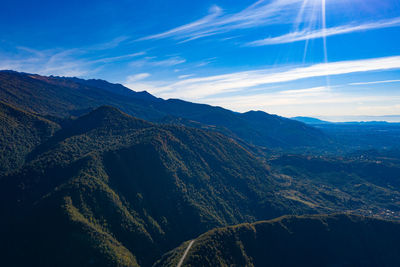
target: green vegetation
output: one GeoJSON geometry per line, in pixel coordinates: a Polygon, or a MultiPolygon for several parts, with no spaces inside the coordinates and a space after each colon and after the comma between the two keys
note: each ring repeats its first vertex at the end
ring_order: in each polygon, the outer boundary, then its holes
{"type": "Polygon", "coordinates": [[[0,101],[0,174],[19,168],[23,165],[28,154],[37,146],[53,135],[60,127],[59,125],[37,115],[31,114],[13,107],[5,103],[0,101]]]}
{"type": "Polygon", "coordinates": [[[267,161],[276,175],[275,181],[279,182],[281,186],[280,194],[290,199],[299,201],[313,207],[323,213],[327,213],[344,211],[367,216],[375,216],[380,218],[395,219],[400,219],[400,162],[395,158],[391,159],[387,157],[385,159],[373,157],[351,157],[347,158],[327,157],[309,157],[294,155],[281,155],[283,156],[273,157],[267,161]]]}
{"type": "Polygon", "coordinates": [[[49,265],[53,262],[68,265],[85,265],[92,261],[94,256],[86,251],[93,251],[103,264],[137,263],[147,266],[154,262],[160,255],[185,240],[215,227],[276,217],[287,213],[314,212],[304,204],[288,200],[275,193],[276,184],[271,178],[268,166],[232,140],[220,134],[197,129],[166,125],[158,126],[129,116],[111,107],[103,107],[72,121],[39,146],[30,154],[29,161],[19,170],[0,178],[3,211],[12,221],[3,221],[9,225],[1,229],[15,228],[2,235],[9,238],[11,252],[7,253],[19,259],[31,261],[46,252],[46,256],[40,264],[49,265]],[[19,249],[21,228],[27,237],[25,250],[19,249]],[[12,253],[19,252],[32,257],[17,257],[12,253]],[[62,259],[70,252],[78,256],[62,259]],[[68,245],[53,247],[54,242],[68,245]],[[72,246],[77,242],[79,250],[72,246]]]}
{"type": "MultiPolygon", "coordinates": [[[[398,240],[400,236],[400,226],[399,222],[384,221],[357,216],[343,215],[337,215],[325,216],[319,215],[317,216],[288,216],[268,221],[259,222],[251,224],[245,224],[212,230],[198,237],[184,260],[184,266],[396,266],[400,261],[398,240]]],[[[175,266],[182,256],[187,244],[186,242],[176,249],[166,254],[155,266],[175,266]]]]}

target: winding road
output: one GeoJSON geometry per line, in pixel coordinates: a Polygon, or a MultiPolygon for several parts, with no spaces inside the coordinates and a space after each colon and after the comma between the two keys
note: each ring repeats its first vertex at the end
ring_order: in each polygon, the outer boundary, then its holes
{"type": "Polygon", "coordinates": [[[181,267],[185,258],[187,255],[187,254],[195,241],[196,240],[192,240],[187,247],[183,255],[177,265],[177,267],[181,267]]]}

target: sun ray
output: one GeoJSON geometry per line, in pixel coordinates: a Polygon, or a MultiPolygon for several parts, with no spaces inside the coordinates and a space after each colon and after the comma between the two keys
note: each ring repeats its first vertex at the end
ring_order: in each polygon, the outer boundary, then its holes
{"type": "Polygon", "coordinates": [[[322,27],[323,37],[324,55],[324,60],[326,64],[328,61],[327,45],[326,38],[326,0],[322,0],[322,27]]]}
{"type": "MultiPolygon", "coordinates": [[[[307,27],[303,30],[307,31],[311,31],[313,30],[315,26],[316,16],[316,3],[314,2],[312,2],[312,9],[310,15],[311,16],[307,22],[307,27]]],[[[304,64],[307,55],[309,43],[310,42],[309,38],[307,38],[305,44],[303,55],[303,62],[304,64]]],[[[309,1],[307,0],[306,0],[302,3],[306,3],[309,1]]]]}
{"type": "MultiPolygon", "coordinates": [[[[326,32],[326,0],[321,0],[321,2],[322,8],[321,6],[322,12],[322,23],[323,41],[324,59],[324,61],[327,67],[328,59],[327,43],[326,32]]],[[[330,80],[329,75],[326,75],[326,84],[329,89],[330,86],[330,80]]]]}
{"type": "Polygon", "coordinates": [[[309,0],[304,0],[302,4],[299,12],[295,21],[294,30],[295,32],[299,30],[299,27],[302,22],[305,10],[306,6],[307,7],[309,0]]]}

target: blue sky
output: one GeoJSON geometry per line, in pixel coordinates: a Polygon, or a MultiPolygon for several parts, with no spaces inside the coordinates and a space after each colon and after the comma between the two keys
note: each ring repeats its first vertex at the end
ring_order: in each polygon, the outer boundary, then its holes
{"type": "MultiPolygon", "coordinates": [[[[157,96],[165,98],[179,98],[195,102],[222,106],[237,111],[260,110],[288,117],[300,115],[339,120],[354,119],[369,116],[400,115],[400,2],[396,0],[276,0],[254,1],[211,0],[193,1],[181,0],[55,1],[15,1],[3,0],[0,19],[0,69],[9,69],[46,75],[73,76],[85,78],[99,78],[123,84],[136,91],[146,90],[157,96]]],[[[400,117],[391,116],[392,121],[400,120],[400,117]]]]}

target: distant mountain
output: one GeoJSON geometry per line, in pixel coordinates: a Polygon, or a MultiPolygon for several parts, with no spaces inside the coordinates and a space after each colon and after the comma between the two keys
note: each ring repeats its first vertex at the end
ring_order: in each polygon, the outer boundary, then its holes
{"type": "Polygon", "coordinates": [[[363,125],[367,126],[380,125],[384,125],[397,124],[393,122],[392,123],[385,121],[357,121],[337,122],[332,122],[326,121],[311,117],[304,117],[298,116],[300,117],[292,117],[291,119],[302,122],[306,124],[315,125],[322,125],[326,124],[333,125],[333,124],[340,125],[363,125]]]}
{"type": "Polygon", "coordinates": [[[314,127],[318,129],[330,137],[331,142],[329,146],[322,146],[322,149],[314,148],[313,152],[337,154],[345,154],[360,150],[379,149],[400,149],[400,123],[392,123],[384,121],[364,121],[342,122],[329,122],[309,117],[294,117],[293,120],[297,120],[314,127]]]}
{"type": "Polygon", "coordinates": [[[84,80],[76,78],[54,77],[47,77],[10,71],[0,71],[0,99],[18,108],[41,114],[61,117],[81,115],[101,105],[110,105],[136,117],[154,122],[160,122],[167,118],[174,117],[183,124],[190,122],[189,126],[197,125],[201,128],[207,128],[211,130],[222,132],[234,138],[241,139],[251,144],[276,148],[300,148],[306,146],[328,146],[331,142],[330,138],[319,130],[300,122],[261,112],[238,113],[218,107],[192,103],[175,99],[164,100],[155,97],[146,92],[135,92],[118,84],[113,84],[100,80],[84,80]]]}
{"type": "Polygon", "coordinates": [[[328,121],[335,121],[342,122],[340,121],[353,122],[367,122],[371,121],[382,122],[396,123],[400,123],[400,115],[385,115],[381,116],[340,116],[342,117],[331,116],[325,118],[330,120],[328,121]]]}
{"type": "Polygon", "coordinates": [[[308,124],[331,124],[331,122],[326,121],[315,118],[309,117],[304,117],[298,116],[300,117],[292,117],[291,119],[302,122],[308,124]]]}
{"type": "Polygon", "coordinates": [[[162,254],[178,245],[183,241],[194,237],[214,227],[276,217],[285,214],[310,213],[317,212],[304,204],[276,194],[277,185],[269,171],[269,167],[231,139],[218,133],[177,126],[157,125],[129,116],[112,107],[101,107],[86,115],[70,121],[30,152],[23,167],[0,178],[0,210],[2,218],[0,225],[2,240],[2,258],[12,260],[12,266],[55,266],[84,266],[92,264],[99,266],[149,266],[162,254]]]}
{"type": "MultiPolygon", "coordinates": [[[[272,220],[250,224],[245,224],[212,230],[196,238],[183,260],[183,266],[397,266],[400,261],[399,246],[398,241],[400,237],[400,223],[347,215],[339,215],[320,216],[284,217],[272,220]]],[[[181,246],[165,255],[155,266],[176,266],[184,254],[189,242],[185,242],[181,246]]]]}
{"type": "Polygon", "coordinates": [[[392,123],[385,121],[355,121],[351,122],[342,122],[339,124],[356,125],[372,125],[370,126],[377,125],[387,125],[394,124],[396,123],[392,123]]]}

